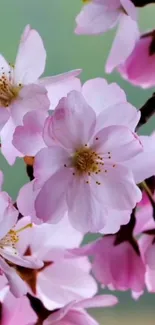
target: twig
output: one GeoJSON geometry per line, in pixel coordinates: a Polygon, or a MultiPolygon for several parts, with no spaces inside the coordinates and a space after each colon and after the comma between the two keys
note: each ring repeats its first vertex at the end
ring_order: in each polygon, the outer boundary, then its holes
{"type": "Polygon", "coordinates": [[[140,109],[141,115],[141,117],[136,129],[137,130],[142,126],[147,123],[148,120],[154,115],[155,111],[155,93],[153,93],[152,97],[149,99],[148,100],[140,109]]]}

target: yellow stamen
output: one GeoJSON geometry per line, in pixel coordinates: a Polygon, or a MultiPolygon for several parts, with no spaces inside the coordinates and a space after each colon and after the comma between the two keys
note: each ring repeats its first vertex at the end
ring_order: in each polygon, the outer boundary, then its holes
{"type": "Polygon", "coordinates": [[[6,246],[10,246],[14,248],[15,244],[18,242],[19,238],[16,232],[17,231],[11,230],[6,234],[6,236],[0,240],[0,248],[2,248],[6,246]]]}
{"type": "Polygon", "coordinates": [[[16,233],[18,233],[29,228],[32,228],[34,226],[32,225],[34,224],[30,223],[25,226],[17,230],[16,233]]]}
{"type": "Polygon", "coordinates": [[[85,174],[85,173],[89,175],[91,173],[99,173],[100,171],[100,167],[99,169],[100,162],[98,161],[102,160],[102,157],[98,156],[93,150],[94,149],[85,146],[77,150],[72,158],[72,165],[75,169],[80,175],[85,174]]]}
{"type": "MultiPolygon", "coordinates": [[[[17,98],[22,87],[22,85],[21,84],[17,85],[14,85],[11,79],[11,73],[12,67],[10,64],[10,71],[6,72],[8,73],[2,72],[1,74],[0,81],[0,106],[7,107],[17,98]]],[[[0,69],[3,71],[3,67],[0,69]]]]}

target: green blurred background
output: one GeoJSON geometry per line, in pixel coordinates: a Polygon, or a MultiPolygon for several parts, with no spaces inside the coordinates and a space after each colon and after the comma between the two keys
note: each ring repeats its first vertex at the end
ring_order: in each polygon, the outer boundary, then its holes
{"type": "MultiPolygon", "coordinates": [[[[99,76],[107,78],[108,81],[117,82],[126,92],[129,101],[134,104],[137,108],[141,107],[154,90],[142,90],[136,87],[134,88],[125,81],[116,73],[109,75],[105,75],[104,70],[105,62],[112,43],[115,31],[111,31],[105,35],[99,36],[77,36],[73,33],[75,25],[75,18],[80,10],[82,4],[82,0],[0,0],[0,9],[1,13],[0,24],[0,52],[7,58],[9,62],[14,62],[20,36],[26,24],[31,24],[33,28],[37,29],[43,38],[47,52],[47,62],[45,75],[51,75],[61,73],[72,69],[83,68],[82,81],[99,76]]],[[[97,317],[101,323],[108,325],[127,324],[146,324],[151,325],[155,324],[155,314],[154,310],[155,300],[155,295],[148,295],[147,293],[136,303],[133,301],[128,293],[118,294],[121,303],[117,307],[95,312],[97,317]]],[[[25,183],[27,178],[23,162],[19,160],[12,168],[8,165],[4,158],[0,157],[1,168],[5,174],[5,182],[4,187],[15,199],[21,185],[25,183]]],[[[155,28],[155,5],[141,9],[139,18],[141,30],[145,31],[151,28],[155,28]]],[[[152,119],[147,127],[142,130],[146,133],[150,133],[154,129],[155,119],[152,119]]]]}

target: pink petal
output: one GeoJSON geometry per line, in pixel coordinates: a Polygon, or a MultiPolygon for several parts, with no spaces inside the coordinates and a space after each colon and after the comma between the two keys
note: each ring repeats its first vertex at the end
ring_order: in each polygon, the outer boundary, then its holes
{"type": "Polygon", "coordinates": [[[14,251],[8,250],[4,248],[2,250],[0,247],[0,253],[3,258],[11,262],[16,265],[22,266],[26,268],[38,269],[44,266],[44,263],[35,257],[29,256],[23,257],[18,254],[15,254],[14,251]]]}
{"type": "MultiPolygon", "coordinates": [[[[67,312],[66,315],[59,321],[54,322],[54,324],[61,325],[67,324],[68,325],[74,324],[75,325],[98,325],[98,322],[95,320],[88,314],[83,310],[74,309],[74,308],[67,312]]],[[[53,324],[53,318],[54,314],[52,314],[45,320],[44,325],[49,325],[53,324]],[[51,322],[52,320],[52,324],[51,322]]],[[[63,310],[65,308],[64,306],[63,310]]],[[[56,313],[58,313],[57,311],[56,313]]],[[[60,312],[61,314],[61,311],[60,312]]]]}
{"type": "Polygon", "coordinates": [[[126,60],[133,50],[137,41],[139,37],[139,32],[137,23],[133,20],[132,20],[130,16],[123,14],[120,21],[117,33],[116,34],[111,50],[106,64],[106,71],[107,73],[111,73],[115,67],[119,66],[121,64],[126,60]],[[130,33],[128,32],[130,29],[130,33]]]}
{"type": "Polygon", "coordinates": [[[54,145],[55,143],[55,141],[53,133],[53,127],[52,118],[50,115],[46,120],[44,125],[43,132],[43,137],[45,144],[49,147],[54,145]]]}
{"type": "Polygon", "coordinates": [[[39,110],[45,112],[47,112],[49,107],[49,100],[47,96],[47,92],[45,88],[42,86],[34,84],[30,84],[30,85],[25,86],[21,89],[19,97],[12,105],[11,108],[11,115],[14,121],[14,122],[17,126],[21,124],[22,124],[23,119],[24,115],[30,111],[35,110],[39,110]]]}
{"type": "Polygon", "coordinates": [[[101,184],[99,187],[94,181],[94,187],[93,185],[92,190],[93,192],[104,207],[109,207],[109,210],[113,209],[120,210],[127,210],[131,211],[131,209],[135,207],[136,203],[140,201],[142,196],[141,192],[134,182],[133,176],[130,170],[124,166],[122,165],[116,164],[116,168],[110,168],[109,171],[107,166],[107,171],[105,174],[104,172],[99,174],[99,178],[98,178],[101,184]],[[121,196],[121,201],[120,199],[121,196]]]}
{"type": "Polygon", "coordinates": [[[26,325],[31,325],[36,323],[37,321],[37,316],[31,307],[29,301],[27,297],[20,297],[20,299],[17,299],[9,292],[3,303],[3,308],[2,306],[3,311],[2,322],[3,325],[15,325],[19,324],[26,325]]]}
{"type": "Polygon", "coordinates": [[[155,174],[155,145],[154,147],[155,139],[155,134],[154,134],[150,136],[140,136],[140,140],[143,146],[143,151],[136,156],[137,157],[132,157],[129,161],[125,163],[129,168],[131,168],[134,175],[135,181],[137,184],[143,181],[143,180],[152,176],[155,174]]]}
{"type": "Polygon", "coordinates": [[[116,25],[120,16],[121,12],[119,9],[108,10],[108,7],[101,4],[90,3],[90,4],[85,5],[80,13],[76,18],[76,22],[77,26],[75,30],[76,35],[77,34],[98,34],[103,33],[112,28],[116,25]]]}
{"type": "Polygon", "coordinates": [[[95,111],[97,115],[103,111],[108,108],[109,109],[110,107],[119,103],[124,103],[124,105],[126,101],[126,97],[125,93],[116,83],[108,84],[106,80],[102,78],[94,78],[96,79],[92,79],[85,82],[82,88],[82,93],[87,102],[95,111]]]}
{"type": "MultiPolygon", "coordinates": [[[[81,69],[78,69],[70,71],[57,75],[56,75],[49,77],[42,78],[38,80],[38,83],[46,87],[50,86],[55,85],[58,83],[60,83],[58,86],[62,86],[60,85],[68,81],[74,81],[74,77],[77,77],[82,71],[81,69]]],[[[80,90],[80,86],[79,89],[75,89],[78,90],[80,90]]],[[[72,89],[70,91],[74,89],[72,87],[72,89]]],[[[63,97],[65,96],[62,96],[59,98],[63,97]]],[[[75,79],[78,80],[80,79],[75,79]]]]}
{"type": "Polygon", "coordinates": [[[35,204],[36,214],[39,219],[46,221],[50,221],[54,223],[61,219],[63,216],[66,209],[65,197],[67,188],[69,185],[72,175],[72,170],[64,167],[58,171],[48,179],[40,191],[36,199],[35,204]]]}
{"type": "Polygon", "coordinates": [[[23,121],[23,126],[18,126],[15,131],[13,136],[13,140],[12,142],[15,147],[21,152],[25,155],[31,156],[35,156],[39,150],[46,146],[45,145],[45,144],[42,137],[42,133],[45,120],[47,116],[46,112],[38,111],[31,111],[24,116],[23,121]]]}
{"type": "Polygon", "coordinates": [[[53,116],[51,117],[51,121],[53,128],[53,135],[58,142],[62,145],[67,148],[76,150],[76,148],[88,142],[89,138],[91,137],[95,127],[96,119],[95,113],[91,107],[86,103],[84,98],[80,93],[76,91],[71,91],[67,96],[67,98],[63,98],[59,103],[55,111],[53,116]],[[87,123],[84,123],[83,118],[84,115],[87,116],[87,123]]]}
{"type": "Polygon", "coordinates": [[[97,120],[96,130],[98,131],[102,129],[104,127],[102,126],[107,127],[113,125],[118,125],[127,126],[129,129],[134,131],[139,121],[140,117],[140,112],[133,106],[129,103],[127,102],[123,102],[125,103],[120,103],[112,106],[108,108],[102,112],[98,115],[97,120]]]}
{"type": "Polygon", "coordinates": [[[145,264],[146,262],[147,266],[148,264],[150,269],[155,271],[155,244],[151,244],[153,245],[150,245],[150,248],[149,246],[145,253],[145,264]]]}
{"type": "Polygon", "coordinates": [[[25,283],[19,276],[13,268],[11,268],[0,256],[0,266],[8,280],[11,292],[12,292],[14,296],[18,298],[19,297],[27,293],[28,289],[26,284],[25,283]]]}
{"type": "Polygon", "coordinates": [[[130,243],[126,242],[122,243],[118,245],[114,245],[115,237],[113,236],[105,236],[102,240],[98,241],[98,248],[94,254],[95,259],[94,260],[93,270],[97,279],[104,285],[108,286],[111,289],[124,291],[130,289],[137,293],[144,290],[144,281],[145,267],[140,256],[136,253],[130,243]]]}
{"type": "MultiPolygon", "coordinates": [[[[66,248],[72,248],[80,245],[80,244],[83,239],[83,235],[79,232],[74,229],[69,222],[67,214],[66,214],[58,224],[43,224],[38,226],[34,226],[31,230],[32,230],[31,247],[32,252],[36,254],[41,260],[41,256],[40,253],[45,256],[46,255],[47,257],[47,251],[50,250],[52,258],[53,258],[53,253],[56,249],[61,248],[65,249],[66,248]],[[40,247],[40,241],[41,242],[45,242],[44,243],[43,247],[40,247]]],[[[21,245],[23,242],[23,235],[25,234],[22,234],[21,239],[21,245]]]]}
{"type": "Polygon", "coordinates": [[[122,211],[113,209],[109,209],[107,214],[105,217],[105,224],[104,228],[100,230],[100,233],[105,234],[103,235],[110,234],[114,234],[119,231],[119,230],[122,225],[126,225],[130,220],[131,215],[131,211],[126,210],[122,211]]]}
{"type": "Polygon", "coordinates": [[[7,108],[3,107],[0,107],[0,131],[1,131],[9,119],[10,115],[10,113],[7,108]]]}
{"type": "Polygon", "coordinates": [[[38,191],[34,191],[33,189],[34,185],[34,181],[33,181],[26,184],[20,189],[17,199],[17,204],[18,208],[22,215],[27,216],[31,215],[34,219],[36,215],[34,205],[35,200],[37,195],[38,195],[38,191]]]}
{"type": "Polygon", "coordinates": [[[102,209],[100,205],[93,194],[90,187],[86,182],[84,179],[77,178],[74,175],[74,179],[72,183],[68,189],[67,197],[68,211],[69,218],[71,223],[75,228],[83,233],[89,232],[96,232],[103,228],[105,224],[105,217],[107,213],[103,206],[102,209]]]}
{"type": "Polygon", "coordinates": [[[0,192],[0,204],[1,208],[0,219],[0,239],[1,239],[13,228],[17,221],[18,216],[18,212],[14,207],[10,197],[9,196],[6,192],[0,192]]]}
{"type": "Polygon", "coordinates": [[[10,118],[6,124],[1,132],[1,151],[4,156],[10,165],[13,165],[16,159],[16,157],[23,157],[23,154],[18,151],[13,145],[12,142],[13,136],[15,129],[15,125],[11,117],[10,118]]]}
{"type": "Polygon", "coordinates": [[[119,67],[119,71],[124,78],[128,80],[135,85],[138,85],[144,88],[146,88],[151,87],[155,85],[155,77],[153,72],[155,68],[155,64],[154,55],[149,55],[149,50],[153,39],[151,35],[149,36],[148,34],[148,36],[144,34],[143,36],[138,39],[132,52],[125,62],[119,67]]]}
{"type": "MultiPolygon", "coordinates": [[[[140,208],[141,209],[137,209],[136,216],[136,224],[134,230],[135,235],[138,235],[143,232],[148,230],[153,229],[155,228],[155,220],[154,222],[152,215],[153,217],[153,209],[151,204],[150,203],[145,206],[140,208]]],[[[151,239],[151,236],[150,237],[151,239]]]]}
{"type": "Polygon", "coordinates": [[[126,12],[133,20],[137,20],[137,9],[134,5],[130,0],[120,0],[121,4],[126,12]]]}
{"type": "Polygon", "coordinates": [[[80,267],[78,265],[78,259],[74,259],[72,260],[68,259],[62,260],[45,269],[39,274],[38,279],[38,289],[40,293],[39,295],[41,299],[45,305],[47,309],[53,309],[58,308],[69,302],[73,300],[79,300],[83,298],[87,298],[91,297],[96,293],[97,289],[97,284],[93,277],[80,267]],[[66,272],[62,272],[63,269],[66,272]]]}
{"type": "Polygon", "coordinates": [[[48,97],[50,101],[50,109],[53,110],[55,109],[58,104],[60,99],[67,96],[67,95],[70,91],[75,90],[80,91],[81,89],[81,84],[80,79],[76,78],[76,76],[82,71],[80,70],[74,70],[63,74],[50,77],[42,78],[44,79],[39,80],[39,84],[44,85],[46,88],[48,92],[48,97]]]}
{"type": "Polygon", "coordinates": [[[118,303],[118,299],[115,296],[111,295],[98,295],[96,296],[91,298],[85,299],[79,302],[75,303],[75,306],[73,307],[80,308],[90,308],[107,307],[112,306],[117,304],[118,303]]]}
{"type": "Polygon", "coordinates": [[[113,162],[124,162],[122,161],[128,160],[142,152],[143,152],[143,148],[137,135],[130,131],[131,130],[126,127],[122,126],[117,126],[113,126],[105,127],[105,128],[98,132],[95,136],[93,143],[93,147],[95,151],[99,154],[99,156],[103,157],[103,162],[109,164],[113,162]],[[111,152],[109,153],[110,159],[108,157],[108,152],[111,152]]]}
{"type": "Polygon", "coordinates": [[[36,155],[35,159],[34,168],[34,172],[35,182],[34,187],[35,189],[39,188],[56,172],[61,168],[65,166],[63,165],[68,162],[68,154],[63,148],[56,146],[55,146],[48,148],[44,148],[36,155]]]}
{"type": "Polygon", "coordinates": [[[70,303],[66,304],[66,305],[55,312],[53,313],[45,320],[43,325],[50,325],[56,322],[58,322],[65,316],[75,303],[75,301],[71,301],[70,303]]]}
{"type": "Polygon", "coordinates": [[[39,34],[36,30],[30,28],[30,26],[26,26],[20,42],[15,64],[14,78],[16,83],[28,84],[36,81],[44,71],[45,67],[46,56],[46,52],[44,47],[43,42],[39,34]]]}

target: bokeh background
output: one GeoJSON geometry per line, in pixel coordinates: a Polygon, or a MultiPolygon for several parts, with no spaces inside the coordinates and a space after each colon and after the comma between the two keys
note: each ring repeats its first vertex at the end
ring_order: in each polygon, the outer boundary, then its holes
{"type": "MultiPolygon", "coordinates": [[[[111,46],[115,31],[111,31],[106,34],[99,36],[77,36],[73,33],[75,25],[75,18],[79,11],[82,5],[82,0],[0,0],[0,10],[1,14],[0,23],[0,52],[7,58],[9,62],[14,62],[20,36],[26,24],[31,24],[33,28],[37,29],[43,38],[45,46],[47,50],[47,62],[45,75],[53,75],[77,68],[83,68],[82,81],[99,76],[104,77],[111,82],[117,82],[126,92],[129,101],[138,108],[142,106],[152,93],[154,89],[145,90],[135,87],[133,87],[121,78],[117,72],[110,75],[104,74],[104,68],[107,56],[111,46]]],[[[122,324],[155,325],[155,295],[145,293],[138,302],[134,302],[131,298],[130,293],[124,293],[120,294],[116,293],[120,300],[120,304],[116,308],[95,311],[96,316],[101,324],[112,325],[122,324]]],[[[5,182],[4,187],[15,199],[21,185],[25,183],[27,179],[23,162],[18,160],[13,167],[9,166],[3,157],[0,157],[0,168],[5,172],[5,182]]],[[[140,14],[139,19],[141,30],[145,31],[151,28],[155,28],[155,4],[140,10],[140,14]]],[[[155,119],[152,119],[147,126],[141,132],[149,133],[153,130],[155,123],[155,119]]]]}

